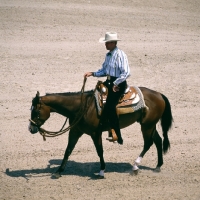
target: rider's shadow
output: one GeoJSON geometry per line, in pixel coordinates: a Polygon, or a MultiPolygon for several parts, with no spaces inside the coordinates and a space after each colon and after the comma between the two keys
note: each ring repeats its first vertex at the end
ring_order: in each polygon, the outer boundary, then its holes
{"type": "MultiPolygon", "coordinates": [[[[98,162],[92,162],[82,163],[68,160],[65,170],[62,172],[62,176],[66,175],[71,176],[69,175],[76,176],[88,177],[91,179],[95,179],[96,177],[95,173],[98,173],[100,169],[100,163],[98,162]]],[[[28,180],[29,179],[35,177],[51,176],[51,174],[56,172],[62,161],[61,159],[54,159],[49,161],[49,163],[46,168],[40,169],[34,169],[16,170],[10,171],[9,168],[6,169],[5,174],[11,177],[22,177],[28,180]]],[[[131,173],[132,169],[132,165],[129,163],[117,163],[107,162],[106,164],[106,168],[105,173],[109,173],[113,172],[120,173],[131,173]]],[[[148,167],[142,166],[140,166],[140,169],[147,170],[152,170],[154,169],[148,167]]]]}

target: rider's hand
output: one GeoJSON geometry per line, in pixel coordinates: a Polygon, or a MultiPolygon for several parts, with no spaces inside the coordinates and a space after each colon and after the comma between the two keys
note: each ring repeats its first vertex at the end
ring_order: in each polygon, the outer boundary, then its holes
{"type": "Polygon", "coordinates": [[[84,75],[85,79],[86,78],[90,76],[93,76],[93,72],[86,72],[84,75]]]}
{"type": "Polygon", "coordinates": [[[119,87],[116,85],[113,86],[113,91],[115,92],[119,91],[119,87]]]}

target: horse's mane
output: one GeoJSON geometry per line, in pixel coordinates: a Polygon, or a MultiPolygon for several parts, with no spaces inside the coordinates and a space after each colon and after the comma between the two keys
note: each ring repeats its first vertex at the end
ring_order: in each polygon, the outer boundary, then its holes
{"type": "MultiPolygon", "coordinates": [[[[78,92],[71,92],[57,93],[46,93],[46,96],[54,95],[67,96],[75,95],[78,94],[76,95],[81,94],[81,91],[78,92]]],[[[93,90],[89,90],[91,91],[84,91],[84,94],[89,94],[93,92],[93,90]]]]}
{"type": "MultiPolygon", "coordinates": [[[[46,96],[69,96],[80,95],[83,93],[80,91],[78,92],[70,92],[56,93],[46,93],[46,96]]],[[[38,104],[39,100],[40,96],[39,98],[39,92],[32,100],[32,106],[36,106],[38,104]]],[[[95,90],[91,90],[89,91],[84,91],[84,94],[87,95],[92,95],[94,91],[95,90]]]]}

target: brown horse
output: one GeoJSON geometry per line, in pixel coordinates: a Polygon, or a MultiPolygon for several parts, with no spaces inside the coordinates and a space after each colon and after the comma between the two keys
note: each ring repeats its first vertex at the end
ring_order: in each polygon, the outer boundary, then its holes
{"type": "MultiPolygon", "coordinates": [[[[38,92],[32,101],[31,114],[31,118],[29,126],[29,131],[33,134],[44,129],[40,128],[50,116],[50,112],[55,112],[67,117],[70,125],[68,143],[61,165],[55,174],[57,178],[64,170],[68,159],[74,148],[79,138],[85,133],[91,136],[92,139],[96,148],[97,153],[100,159],[100,169],[99,176],[104,177],[105,164],[103,155],[102,136],[102,132],[98,131],[99,118],[97,113],[95,97],[93,91],[86,91],[88,92],[65,93],[48,94],[40,97],[38,92]]],[[[158,92],[142,87],[140,87],[144,97],[145,102],[149,109],[144,113],[143,109],[132,113],[120,115],[119,118],[120,128],[126,127],[136,122],[140,123],[144,141],[144,146],[142,151],[138,158],[135,161],[133,165],[133,172],[137,173],[139,168],[138,167],[142,158],[154,142],[156,146],[158,159],[155,171],[159,173],[160,168],[163,164],[163,152],[166,153],[170,147],[168,136],[168,132],[172,124],[173,120],[170,103],[166,96],[158,92]],[[164,138],[163,142],[156,129],[156,125],[160,119],[164,138]]],[[[109,131],[109,126],[106,121],[103,124],[103,131],[109,131]]]]}

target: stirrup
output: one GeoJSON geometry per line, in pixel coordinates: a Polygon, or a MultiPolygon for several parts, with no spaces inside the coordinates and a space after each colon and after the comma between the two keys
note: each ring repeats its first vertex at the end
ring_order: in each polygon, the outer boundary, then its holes
{"type": "Polygon", "coordinates": [[[109,132],[109,137],[105,139],[108,140],[110,142],[114,142],[118,140],[118,138],[114,130],[115,129],[111,129],[109,132]]]}

